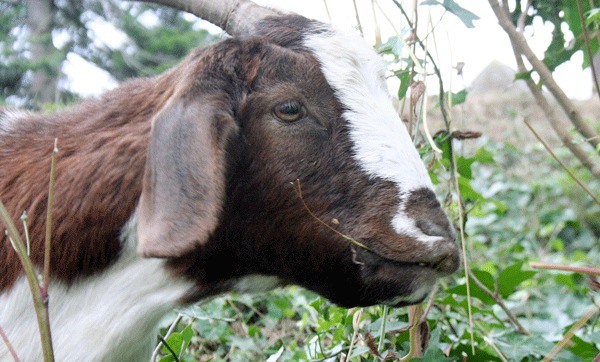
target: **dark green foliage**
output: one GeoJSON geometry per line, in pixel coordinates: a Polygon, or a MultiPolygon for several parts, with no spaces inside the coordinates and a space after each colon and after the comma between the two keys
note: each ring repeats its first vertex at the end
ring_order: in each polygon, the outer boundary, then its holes
{"type": "MultiPolygon", "coordinates": [[[[69,53],[75,54],[105,70],[118,81],[141,76],[151,76],[161,73],[175,65],[195,47],[207,44],[215,40],[208,32],[195,26],[197,22],[193,16],[186,16],[183,12],[159,7],[113,0],[108,1],[90,0],[85,2],[69,0],[54,0],[54,19],[52,37],[61,48],[44,59],[31,59],[28,50],[29,40],[24,38],[26,6],[24,2],[14,1],[0,1],[0,98],[15,96],[23,103],[33,106],[34,95],[29,94],[27,75],[33,70],[43,68],[47,73],[60,76],[63,63],[69,53]],[[103,43],[98,37],[108,27],[112,33],[121,33],[126,40],[116,48],[103,43]],[[147,19],[156,20],[156,25],[150,23],[147,19]]],[[[62,88],[60,100],[67,102],[74,97],[62,88]]]]}

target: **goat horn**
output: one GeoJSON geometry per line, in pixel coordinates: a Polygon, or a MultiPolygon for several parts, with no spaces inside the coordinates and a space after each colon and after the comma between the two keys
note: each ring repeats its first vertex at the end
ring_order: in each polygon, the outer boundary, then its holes
{"type": "Polygon", "coordinates": [[[166,6],[187,12],[197,16],[219,27],[231,35],[253,34],[256,24],[261,20],[267,17],[281,15],[281,13],[272,9],[260,6],[249,0],[222,0],[218,1],[212,0],[142,0],[144,1],[166,6]]]}

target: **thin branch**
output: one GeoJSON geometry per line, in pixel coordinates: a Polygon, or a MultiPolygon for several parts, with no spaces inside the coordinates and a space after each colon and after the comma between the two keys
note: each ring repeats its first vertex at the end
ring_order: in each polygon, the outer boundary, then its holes
{"type": "Polygon", "coordinates": [[[358,29],[362,37],[364,38],[364,35],[361,23],[357,6],[356,1],[357,0],[353,0],[353,3],[355,15],[357,23],[358,29]]]}
{"type": "Polygon", "coordinates": [[[530,262],[531,268],[538,269],[556,270],[567,271],[595,276],[600,276],[600,268],[571,266],[565,265],[548,263],[538,262],[530,262]]]}
{"type": "Polygon", "coordinates": [[[0,325],[0,335],[2,339],[7,347],[12,357],[15,362],[20,362],[20,360],[17,354],[9,340],[8,337],[0,325]]]}
{"type": "Polygon", "coordinates": [[[297,188],[295,183],[291,182],[290,184],[293,186],[294,190],[297,194],[300,199],[303,206],[307,211],[311,217],[312,217],[316,220],[321,224],[333,232],[357,246],[369,251],[373,251],[369,247],[347,235],[344,234],[335,229],[315,215],[306,203],[303,197],[300,180],[298,178],[297,183],[297,188]]]}
{"type": "Polygon", "coordinates": [[[389,307],[386,305],[383,306],[382,317],[382,323],[380,333],[379,341],[377,350],[380,354],[382,351],[385,338],[385,331],[389,307]]]}
{"type": "Polygon", "coordinates": [[[556,344],[548,354],[544,357],[543,362],[548,362],[553,361],[555,356],[568,344],[577,331],[583,327],[587,322],[590,319],[597,313],[600,311],[600,309],[596,304],[591,309],[582,316],[569,330],[564,336],[562,340],[556,344]]]}
{"type": "Polygon", "coordinates": [[[512,46],[516,49],[518,54],[523,54],[538,74],[546,87],[556,99],[577,130],[596,150],[600,146],[600,142],[594,129],[588,124],[584,120],[571,101],[553,78],[552,74],[542,61],[537,58],[522,33],[518,32],[511,20],[508,13],[501,9],[497,0],[488,0],[488,1],[498,20],[500,25],[509,36],[512,46]]]}
{"type": "Polygon", "coordinates": [[[433,306],[435,301],[435,297],[439,289],[439,285],[437,284],[436,284],[430,294],[428,303],[427,304],[422,315],[420,322],[421,323],[425,322],[430,311],[433,306]]]}
{"type": "Polygon", "coordinates": [[[48,290],[50,276],[51,246],[52,218],[52,212],[54,201],[54,185],[56,177],[56,157],[58,152],[57,143],[59,141],[55,138],[51,158],[51,165],[50,174],[49,189],[47,205],[45,245],[44,256],[43,283],[43,294],[46,294],[46,299],[48,290]]]}
{"type": "Polygon", "coordinates": [[[158,337],[161,342],[167,349],[170,353],[176,362],[179,362],[180,360],[177,354],[162,336],[159,335],[158,337]]]}
{"type": "Polygon", "coordinates": [[[442,113],[443,118],[447,128],[450,129],[450,118],[447,109],[446,110],[445,92],[442,80],[441,72],[431,54],[427,51],[425,46],[421,40],[416,33],[414,26],[408,15],[405,11],[402,5],[396,0],[392,0],[402,13],[410,28],[414,30],[413,34],[416,41],[419,45],[425,52],[426,56],[431,62],[434,69],[435,74],[439,80],[439,99],[440,109],[442,113]]]}
{"type": "Polygon", "coordinates": [[[596,204],[600,206],[600,201],[593,193],[574,173],[561,161],[550,147],[541,137],[535,130],[527,120],[525,120],[525,123],[530,130],[532,131],[535,136],[543,145],[546,149],[551,155],[561,166],[576,182],[585,192],[589,194],[596,203],[596,204]]]}
{"type": "MultiPolygon", "coordinates": [[[[184,314],[179,313],[175,320],[172,323],[163,338],[164,339],[166,340],[172,333],[182,318],[184,314]]],[[[152,362],[156,361],[156,360],[161,348],[161,343],[158,344],[153,352],[152,356],[150,360],[152,362]]]]}
{"type": "Polygon", "coordinates": [[[31,260],[27,255],[27,251],[25,246],[10,215],[1,200],[0,202],[0,217],[6,228],[6,232],[12,244],[22,266],[31,291],[37,318],[39,330],[44,356],[44,362],[54,361],[54,359],[48,313],[47,297],[44,301],[41,292],[42,286],[40,285],[36,271],[31,260]]]}
{"type": "Polygon", "coordinates": [[[526,335],[530,335],[529,331],[521,325],[517,318],[504,303],[501,297],[497,293],[490,290],[469,270],[469,277],[472,278],[474,283],[482,290],[494,300],[498,306],[500,306],[507,315],[509,319],[516,329],[517,332],[526,335]]]}
{"type": "MultiPolygon", "coordinates": [[[[452,152],[451,156],[453,171],[451,174],[458,201],[457,201],[459,217],[459,226],[461,246],[463,257],[463,265],[466,278],[465,281],[467,296],[467,300],[469,323],[469,328],[472,354],[475,355],[474,340],[472,304],[470,282],[467,274],[471,273],[468,263],[468,260],[466,251],[465,224],[465,217],[458,179],[457,164],[454,152],[452,152]]],[[[450,144],[452,145],[452,139],[449,140],[450,144]]]]}

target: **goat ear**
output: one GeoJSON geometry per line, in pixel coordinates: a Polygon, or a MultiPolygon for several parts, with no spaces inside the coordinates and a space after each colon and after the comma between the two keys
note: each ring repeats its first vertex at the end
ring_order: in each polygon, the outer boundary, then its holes
{"type": "Polygon", "coordinates": [[[174,257],[181,256],[205,242],[216,228],[224,202],[226,183],[226,146],[231,136],[237,132],[238,128],[231,113],[231,106],[220,97],[212,95],[193,100],[176,99],[169,102],[153,120],[152,130],[138,212],[137,228],[138,240],[138,253],[145,257],[174,257]]]}

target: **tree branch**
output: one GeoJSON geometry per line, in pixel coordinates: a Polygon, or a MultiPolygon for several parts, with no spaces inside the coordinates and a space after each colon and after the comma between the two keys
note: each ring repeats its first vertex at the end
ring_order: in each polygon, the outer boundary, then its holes
{"type": "Polygon", "coordinates": [[[596,151],[600,145],[600,137],[590,125],[586,123],[573,104],[553,78],[550,71],[541,60],[536,57],[522,33],[518,32],[512,23],[507,13],[501,9],[497,0],[488,0],[488,1],[498,20],[500,25],[509,37],[513,47],[516,49],[518,54],[522,54],[526,57],[533,68],[540,77],[545,86],[556,99],[579,133],[593,146],[596,151]]]}

